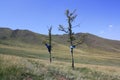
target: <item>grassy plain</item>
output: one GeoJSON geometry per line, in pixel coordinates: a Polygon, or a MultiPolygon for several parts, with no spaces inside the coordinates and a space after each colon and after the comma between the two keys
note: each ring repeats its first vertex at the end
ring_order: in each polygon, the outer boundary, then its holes
{"type": "Polygon", "coordinates": [[[50,65],[49,60],[49,55],[44,45],[39,45],[41,46],[35,45],[31,45],[17,42],[11,43],[8,42],[8,44],[3,44],[5,43],[0,44],[0,80],[120,80],[120,54],[118,53],[107,52],[100,50],[88,48],[84,50],[80,49],[75,49],[74,52],[75,66],[75,70],[72,70],[71,65],[71,56],[69,52],[69,47],[60,44],[58,45],[54,45],[52,51],[53,61],[50,65]]]}

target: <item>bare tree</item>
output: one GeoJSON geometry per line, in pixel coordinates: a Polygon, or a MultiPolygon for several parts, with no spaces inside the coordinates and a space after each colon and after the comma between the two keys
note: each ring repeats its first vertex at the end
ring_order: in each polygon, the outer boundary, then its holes
{"type": "Polygon", "coordinates": [[[73,37],[74,33],[72,31],[72,27],[73,29],[72,24],[72,23],[77,16],[76,14],[75,16],[75,11],[77,10],[74,10],[74,11],[70,13],[69,10],[66,10],[66,14],[65,12],[67,19],[68,23],[68,27],[66,28],[61,25],[59,25],[59,30],[69,34],[70,46],[70,50],[72,61],[72,69],[74,69],[74,61],[73,48],[75,48],[75,44],[74,46],[73,42],[75,39],[74,35],[73,37]]]}
{"type": "Polygon", "coordinates": [[[51,51],[52,49],[52,43],[51,45],[52,41],[52,36],[51,35],[52,27],[51,27],[48,29],[49,39],[48,38],[49,42],[44,44],[46,45],[46,46],[50,55],[50,64],[52,61],[51,51]]]}

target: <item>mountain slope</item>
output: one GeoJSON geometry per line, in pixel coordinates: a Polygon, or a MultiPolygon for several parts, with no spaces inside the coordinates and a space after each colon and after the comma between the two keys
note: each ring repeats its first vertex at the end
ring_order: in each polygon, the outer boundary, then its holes
{"type": "MultiPolygon", "coordinates": [[[[115,40],[111,40],[99,37],[95,35],[87,33],[79,33],[75,34],[76,41],[75,42],[77,41],[78,42],[77,47],[78,48],[91,48],[92,49],[93,48],[101,50],[110,51],[120,52],[120,41],[115,40]],[[84,40],[82,44],[79,44],[79,40],[80,42],[83,37],[84,39],[84,40]]],[[[68,39],[68,35],[64,34],[65,35],[57,35],[53,36],[55,41],[61,44],[65,44],[68,45],[69,44],[68,39]]]]}
{"type": "MultiPolygon", "coordinates": [[[[112,40],[107,39],[99,37],[95,35],[87,33],[86,35],[87,35],[84,40],[84,42],[88,47],[95,48],[102,50],[108,51],[112,51],[115,52],[113,51],[120,52],[120,41],[112,40]]],[[[79,35],[78,33],[77,35],[79,35]]]]}
{"type": "Polygon", "coordinates": [[[0,28],[0,39],[2,40],[10,38],[12,31],[11,29],[7,28],[0,28]]]}
{"type": "Polygon", "coordinates": [[[46,36],[44,35],[35,33],[28,30],[23,30],[15,29],[17,30],[12,30],[8,28],[0,28],[0,40],[7,40],[18,41],[30,44],[43,44],[41,43],[45,40],[46,36]]]}
{"type": "MultiPolygon", "coordinates": [[[[111,51],[114,52],[119,52],[120,54],[120,41],[105,39],[92,34],[86,33],[77,33],[76,35],[75,33],[75,38],[77,42],[77,48],[80,49],[95,49],[111,52],[111,51]],[[84,42],[81,44],[79,44],[79,41],[82,39],[84,39],[84,42]],[[84,34],[84,38],[83,36],[84,34]]],[[[16,29],[18,30],[12,30],[8,28],[0,28],[0,41],[7,41],[9,40],[22,42],[30,44],[41,45],[43,45],[43,42],[47,40],[49,38],[45,35],[39,34],[32,32],[28,30],[22,30],[16,29]]],[[[53,35],[52,37],[54,45],[60,44],[65,45],[69,46],[67,45],[69,45],[68,39],[68,35],[66,34],[62,35],[53,35]]],[[[75,43],[76,45],[76,42],[75,43]]]]}
{"type": "MultiPolygon", "coordinates": [[[[98,65],[116,66],[120,66],[120,52],[119,45],[118,45],[120,42],[118,41],[109,40],[101,38],[91,34],[86,33],[86,34],[81,33],[77,33],[76,35],[75,33],[76,40],[79,42],[82,37],[81,36],[85,35],[83,44],[80,44],[80,42],[74,50],[74,55],[75,63],[91,64],[98,65]],[[113,50],[110,48],[114,48],[113,50]],[[104,42],[104,43],[103,45],[103,43],[100,42],[104,42]],[[104,47],[102,46],[104,45],[104,47]]],[[[1,28],[3,29],[0,29],[2,34],[5,34],[0,36],[4,37],[8,37],[6,38],[1,38],[0,41],[0,54],[9,55],[13,55],[22,57],[33,58],[48,60],[49,60],[49,55],[45,45],[43,43],[47,38],[48,40],[48,36],[39,34],[26,30],[13,30],[5,28],[6,29],[1,28]],[[8,32],[8,33],[6,32],[7,30],[8,32]]],[[[69,42],[67,42],[68,38],[67,40],[68,35],[64,34],[65,35],[53,35],[52,38],[53,39],[52,44],[52,55],[54,58],[53,60],[57,61],[66,62],[71,62],[71,58],[69,47],[69,42]]]]}

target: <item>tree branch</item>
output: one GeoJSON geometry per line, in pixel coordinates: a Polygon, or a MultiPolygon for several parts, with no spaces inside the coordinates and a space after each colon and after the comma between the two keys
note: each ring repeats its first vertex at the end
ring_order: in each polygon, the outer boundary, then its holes
{"type": "Polygon", "coordinates": [[[59,30],[64,32],[67,33],[69,32],[61,25],[59,25],[59,30]]]}

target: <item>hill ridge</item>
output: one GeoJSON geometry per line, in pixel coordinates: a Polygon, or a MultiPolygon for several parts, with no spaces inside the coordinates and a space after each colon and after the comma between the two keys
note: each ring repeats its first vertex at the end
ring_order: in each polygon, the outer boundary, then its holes
{"type": "MultiPolygon", "coordinates": [[[[24,42],[30,44],[43,45],[43,42],[49,38],[45,35],[36,33],[29,30],[21,30],[19,29],[13,30],[9,28],[0,28],[0,41],[7,40],[5,41],[10,40],[24,42]]],[[[120,54],[120,41],[116,40],[112,40],[103,38],[95,35],[94,34],[86,33],[77,33],[75,34],[76,40],[80,41],[78,40],[80,40],[82,35],[87,35],[84,37],[84,41],[83,44],[78,44],[78,48],[77,46],[78,49],[83,48],[81,49],[89,48],[93,48],[101,50],[116,52],[119,52],[120,54]]],[[[68,35],[66,34],[62,34],[64,35],[52,35],[53,41],[53,42],[55,45],[60,44],[65,45],[69,45],[68,40],[68,35]]]]}

